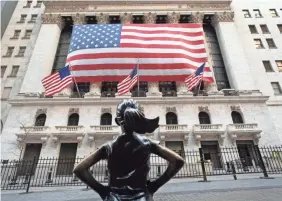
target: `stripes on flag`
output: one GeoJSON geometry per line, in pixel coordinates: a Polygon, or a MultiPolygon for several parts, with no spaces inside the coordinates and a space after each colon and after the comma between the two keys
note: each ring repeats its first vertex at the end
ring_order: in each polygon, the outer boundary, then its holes
{"type": "Polygon", "coordinates": [[[42,80],[42,83],[45,89],[45,95],[47,96],[51,96],[61,91],[65,88],[70,84],[73,83],[73,80],[69,70],[69,66],[66,66],[59,71],[52,74],[46,77],[42,80]]]}
{"type": "Polygon", "coordinates": [[[136,65],[136,66],[124,80],[118,84],[117,88],[118,90],[118,95],[122,95],[125,94],[131,90],[138,81],[138,65],[136,65]]]}
{"type": "Polygon", "coordinates": [[[188,91],[190,91],[200,83],[203,79],[203,72],[205,67],[205,63],[201,65],[195,73],[188,75],[189,76],[185,79],[185,83],[188,89],[188,91]]]}
{"type": "MultiPolygon", "coordinates": [[[[72,74],[75,78],[77,82],[110,81],[120,81],[129,74],[136,64],[136,59],[139,58],[139,81],[183,81],[187,76],[187,74],[191,74],[195,72],[201,64],[207,61],[207,54],[205,49],[203,29],[202,24],[194,24],[125,24],[124,25],[116,24],[74,25],[69,54],[67,58],[67,63],[72,62],[72,74]]],[[[213,82],[213,75],[209,67],[206,66],[203,79],[208,82],[213,82]]]]}

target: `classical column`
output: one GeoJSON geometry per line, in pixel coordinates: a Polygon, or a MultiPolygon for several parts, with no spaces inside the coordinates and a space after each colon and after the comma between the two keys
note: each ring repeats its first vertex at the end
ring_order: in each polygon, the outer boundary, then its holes
{"type": "Polygon", "coordinates": [[[203,23],[204,13],[199,12],[195,12],[190,15],[190,19],[191,23],[203,23]]]}
{"type": "Polygon", "coordinates": [[[100,14],[96,16],[97,22],[99,24],[109,24],[109,18],[108,14],[102,13],[100,13],[100,14]]]}
{"type": "Polygon", "coordinates": [[[156,14],[154,13],[148,12],[150,13],[145,14],[144,17],[144,23],[147,24],[155,24],[156,20],[156,14]]]}
{"type": "Polygon", "coordinates": [[[31,58],[29,62],[20,92],[21,93],[40,93],[45,91],[40,81],[45,77],[51,74],[51,72],[53,65],[60,37],[61,31],[64,25],[61,16],[58,14],[46,14],[42,16],[42,25],[35,44],[31,58]]]}
{"type": "Polygon", "coordinates": [[[174,13],[168,13],[167,18],[167,22],[170,24],[175,24],[179,23],[180,17],[180,13],[172,12],[174,13]]]}
{"type": "Polygon", "coordinates": [[[87,98],[100,98],[101,96],[101,82],[93,82],[95,83],[90,83],[90,91],[87,93],[86,93],[84,97],[87,98]]]}
{"type": "Polygon", "coordinates": [[[212,19],[212,25],[214,26],[217,36],[222,55],[227,73],[230,81],[231,87],[237,90],[254,90],[255,86],[249,66],[245,57],[244,50],[239,37],[238,36],[235,24],[233,20],[234,16],[234,12],[219,12],[214,15],[212,19]]]}
{"type": "Polygon", "coordinates": [[[121,23],[124,24],[131,24],[133,19],[132,14],[130,13],[124,13],[120,15],[121,23]]]}
{"type": "Polygon", "coordinates": [[[77,13],[78,14],[72,15],[73,23],[75,25],[82,24],[86,24],[86,21],[85,14],[81,14],[77,13]]]}

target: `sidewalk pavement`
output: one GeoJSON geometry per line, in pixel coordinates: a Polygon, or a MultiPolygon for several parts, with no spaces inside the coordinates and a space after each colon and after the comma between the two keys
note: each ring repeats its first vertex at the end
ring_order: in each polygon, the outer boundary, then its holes
{"type": "MultiPolygon", "coordinates": [[[[165,185],[155,194],[156,200],[162,200],[161,197],[165,197],[174,195],[179,197],[181,195],[186,197],[187,194],[200,193],[239,191],[266,189],[271,189],[275,192],[281,192],[281,198],[282,194],[282,175],[271,175],[275,179],[260,179],[261,174],[254,174],[254,175],[246,177],[248,175],[237,175],[238,180],[233,180],[231,175],[228,177],[224,176],[212,177],[208,177],[209,182],[197,182],[201,179],[197,178],[179,179],[172,179],[169,183],[165,185]]],[[[73,201],[90,201],[99,200],[98,196],[95,192],[91,190],[86,190],[85,186],[73,186],[71,187],[59,187],[37,188],[31,188],[30,193],[24,194],[24,190],[18,191],[13,191],[13,190],[1,192],[3,201],[12,201],[16,200],[27,201],[73,201]]]]}

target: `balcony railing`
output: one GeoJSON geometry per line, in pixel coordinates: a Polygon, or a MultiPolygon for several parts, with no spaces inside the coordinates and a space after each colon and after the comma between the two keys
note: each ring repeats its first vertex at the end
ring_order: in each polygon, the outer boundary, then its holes
{"type": "Polygon", "coordinates": [[[90,126],[90,130],[89,133],[118,133],[119,129],[118,130],[118,126],[108,125],[100,125],[98,126],[90,126]]]}
{"type": "Polygon", "coordinates": [[[160,132],[183,132],[187,131],[187,125],[180,125],[176,124],[173,124],[169,125],[160,125],[160,132]]]}
{"type": "Polygon", "coordinates": [[[167,90],[169,91],[163,91],[162,94],[163,97],[173,97],[177,96],[177,92],[172,90],[167,90]]]}
{"type": "Polygon", "coordinates": [[[22,129],[20,130],[26,133],[39,133],[46,132],[49,127],[47,126],[31,126],[27,127],[23,127],[19,128],[22,129]]]}
{"type": "Polygon", "coordinates": [[[227,127],[227,131],[232,132],[251,132],[255,133],[260,132],[262,131],[258,128],[258,125],[254,123],[255,124],[229,124],[227,127]]]}
{"type": "Polygon", "coordinates": [[[132,91],[131,95],[132,93],[132,97],[146,97],[146,92],[144,91],[139,91],[139,94],[138,91],[132,91]]]}
{"type": "Polygon", "coordinates": [[[55,126],[56,130],[60,132],[78,132],[82,130],[83,128],[83,126],[55,126]]]}
{"type": "Polygon", "coordinates": [[[72,92],[72,95],[71,93],[70,98],[84,98],[85,92],[78,92],[80,93],[76,92],[72,92]]]}
{"type": "Polygon", "coordinates": [[[114,91],[102,91],[101,96],[102,97],[115,97],[115,93],[117,92],[114,91]]]}
{"type": "Polygon", "coordinates": [[[224,132],[223,125],[221,124],[195,124],[193,127],[193,132],[196,133],[212,133],[217,134],[222,133],[224,132]]]}

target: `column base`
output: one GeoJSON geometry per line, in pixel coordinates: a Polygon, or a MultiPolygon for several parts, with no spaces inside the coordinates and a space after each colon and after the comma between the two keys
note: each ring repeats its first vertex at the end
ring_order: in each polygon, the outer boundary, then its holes
{"type": "Polygon", "coordinates": [[[122,95],[118,95],[118,93],[115,94],[115,97],[118,98],[131,98],[132,97],[131,92],[129,92],[127,93],[122,95]]]}
{"type": "Polygon", "coordinates": [[[162,93],[160,92],[147,92],[146,95],[148,97],[162,97],[162,93]]]}
{"type": "Polygon", "coordinates": [[[86,93],[84,96],[84,98],[100,98],[101,97],[101,93],[93,92],[88,92],[90,93],[86,93]]]}
{"type": "Polygon", "coordinates": [[[208,91],[208,95],[215,96],[224,96],[224,93],[221,91],[208,91]]]}
{"type": "Polygon", "coordinates": [[[52,97],[55,98],[69,98],[70,94],[63,93],[59,93],[57,94],[56,94],[52,97]]]}
{"type": "Polygon", "coordinates": [[[177,93],[177,97],[192,97],[193,95],[193,93],[189,91],[180,91],[178,92],[177,93]]]}

